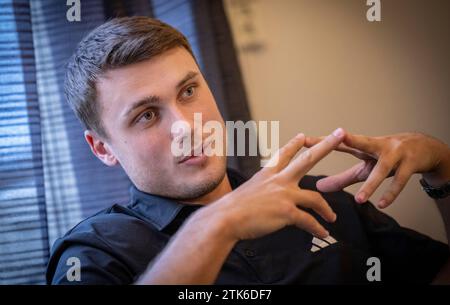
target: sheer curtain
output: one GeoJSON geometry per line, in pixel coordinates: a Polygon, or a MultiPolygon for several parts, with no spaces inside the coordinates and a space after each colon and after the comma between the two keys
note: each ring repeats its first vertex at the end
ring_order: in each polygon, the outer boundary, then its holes
{"type": "MultiPolygon", "coordinates": [[[[83,129],[64,99],[62,89],[65,65],[80,39],[91,30],[108,19],[116,16],[145,15],[161,19],[177,28],[187,36],[215,95],[220,108],[226,120],[249,120],[250,116],[228,25],[221,1],[157,0],[133,1],[101,0],[81,1],[81,22],[68,22],[66,18],[67,6],[66,1],[54,0],[41,1],[11,0],[0,0],[0,284],[40,284],[45,282],[44,275],[50,248],[54,241],[82,219],[114,203],[127,204],[128,198],[129,180],[121,168],[107,168],[93,156],[83,138],[83,129]]],[[[229,158],[229,165],[250,175],[256,171],[259,163],[256,157],[229,158]]]]}

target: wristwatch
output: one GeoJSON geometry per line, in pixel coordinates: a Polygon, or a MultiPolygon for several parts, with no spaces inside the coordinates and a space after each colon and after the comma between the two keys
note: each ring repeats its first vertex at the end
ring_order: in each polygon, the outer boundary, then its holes
{"type": "Polygon", "coordinates": [[[438,187],[435,187],[431,186],[422,178],[420,181],[423,190],[432,198],[437,199],[441,199],[447,197],[450,193],[450,181],[438,187]]]}

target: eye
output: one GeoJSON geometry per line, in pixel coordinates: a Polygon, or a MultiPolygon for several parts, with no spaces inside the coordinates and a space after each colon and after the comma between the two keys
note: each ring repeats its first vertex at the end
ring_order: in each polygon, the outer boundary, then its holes
{"type": "Polygon", "coordinates": [[[195,86],[191,86],[187,87],[185,91],[183,93],[182,97],[185,98],[189,98],[193,96],[195,92],[195,86]]]}
{"type": "Polygon", "coordinates": [[[154,121],[154,120],[156,117],[157,116],[154,110],[148,110],[144,112],[138,120],[138,122],[141,122],[146,123],[154,121]]]}

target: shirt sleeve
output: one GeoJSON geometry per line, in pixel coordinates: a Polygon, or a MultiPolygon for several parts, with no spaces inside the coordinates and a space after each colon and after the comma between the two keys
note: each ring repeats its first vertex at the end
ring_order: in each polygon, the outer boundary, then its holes
{"type": "Polygon", "coordinates": [[[85,233],[83,234],[73,234],[68,238],[64,238],[56,242],[47,269],[47,283],[54,285],[61,284],[72,285],[81,285],[85,284],[92,285],[120,285],[132,283],[134,279],[131,273],[123,263],[113,255],[111,249],[94,235],[85,233]]]}
{"type": "Polygon", "coordinates": [[[355,202],[352,195],[348,194],[353,202],[365,231],[372,251],[380,260],[381,264],[381,271],[383,282],[414,283],[431,283],[437,274],[449,258],[450,252],[447,245],[413,230],[406,228],[400,226],[393,218],[378,210],[372,203],[368,203],[360,205],[355,202]]]}

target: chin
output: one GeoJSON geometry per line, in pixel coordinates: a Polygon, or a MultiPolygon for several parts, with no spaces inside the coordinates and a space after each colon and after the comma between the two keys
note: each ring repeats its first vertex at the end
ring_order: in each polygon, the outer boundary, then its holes
{"type": "MultiPolygon", "coordinates": [[[[226,172],[226,163],[222,162],[214,162],[205,167],[201,170],[199,170],[195,173],[190,174],[184,177],[183,181],[178,181],[177,185],[179,186],[176,191],[178,196],[177,197],[185,200],[194,199],[205,195],[209,193],[215,189],[223,180],[225,176],[226,172]]],[[[178,176],[177,175],[175,179],[182,177],[178,176]]]]}

